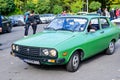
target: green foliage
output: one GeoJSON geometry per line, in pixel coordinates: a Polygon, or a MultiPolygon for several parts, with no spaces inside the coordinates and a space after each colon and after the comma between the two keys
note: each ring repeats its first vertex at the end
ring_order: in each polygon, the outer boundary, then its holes
{"type": "Polygon", "coordinates": [[[97,1],[92,1],[89,6],[90,9],[94,11],[95,11],[99,8],[101,7],[101,3],[97,1]]]}
{"type": "Polygon", "coordinates": [[[0,0],[0,13],[4,15],[9,15],[7,14],[15,10],[15,5],[13,1],[14,0],[0,0]]]}
{"type": "Polygon", "coordinates": [[[18,8],[17,8],[12,12],[7,15],[16,15],[19,14],[17,15],[22,14],[24,13],[18,8]]]}
{"type": "Polygon", "coordinates": [[[83,6],[83,2],[81,0],[77,0],[77,1],[72,3],[71,6],[71,11],[75,13],[81,11],[81,10],[83,6]]]}
{"type": "MultiPolygon", "coordinates": [[[[35,0],[0,0],[0,11],[2,14],[6,14],[6,15],[10,13],[11,14],[21,14],[27,10],[30,9],[28,10],[33,10],[37,13],[43,14],[44,13],[53,13],[57,14],[62,12],[63,10],[67,10],[65,11],[75,13],[81,11],[83,7],[83,4],[86,4],[83,2],[87,0],[38,0],[38,2],[37,3],[33,2],[35,0]]],[[[96,11],[100,6],[101,8],[101,4],[102,2],[102,7],[105,6],[105,7],[110,5],[111,4],[111,0],[89,0],[89,9],[92,11],[96,11]]],[[[119,5],[111,5],[113,6],[109,6],[114,8],[118,7],[119,9],[119,5]]]]}
{"type": "Polygon", "coordinates": [[[110,9],[112,8],[117,9],[115,8],[120,8],[120,5],[112,5],[111,4],[110,9]]]}
{"type": "Polygon", "coordinates": [[[55,5],[53,9],[53,13],[56,14],[60,14],[63,10],[61,6],[57,5],[55,5]]]}
{"type": "Polygon", "coordinates": [[[36,4],[36,9],[35,7],[36,11],[36,12],[41,13],[39,14],[48,13],[50,10],[50,0],[39,0],[38,4],[36,4]]]}
{"type": "Polygon", "coordinates": [[[31,2],[28,2],[25,6],[26,11],[27,10],[31,10],[36,9],[35,6],[35,4],[30,1],[31,2]]]}

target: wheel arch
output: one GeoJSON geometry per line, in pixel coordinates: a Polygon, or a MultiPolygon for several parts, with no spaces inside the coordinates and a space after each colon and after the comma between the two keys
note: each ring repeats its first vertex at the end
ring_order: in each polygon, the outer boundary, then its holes
{"type": "Polygon", "coordinates": [[[68,63],[71,57],[72,57],[73,53],[77,51],[79,53],[81,61],[83,60],[84,55],[84,51],[81,49],[74,49],[76,50],[72,51],[72,53],[69,57],[68,63]]]}
{"type": "Polygon", "coordinates": [[[110,40],[116,42],[118,40],[115,39],[110,40]]]}

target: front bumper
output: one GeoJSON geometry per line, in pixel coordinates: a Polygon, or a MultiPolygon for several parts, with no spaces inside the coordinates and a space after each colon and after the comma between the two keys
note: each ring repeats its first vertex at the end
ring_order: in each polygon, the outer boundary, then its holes
{"type": "MultiPolygon", "coordinates": [[[[40,56],[27,56],[22,54],[16,53],[15,53],[11,51],[11,55],[12,55],[16,57],[18,57],[24,61],[25,60],[39,61],[40,63],[40,64],[53,65],[60,65],[64,64],[65,60],[64,58],[47,58],[40,56]]],[[[28,63],[29,63],[29,62],[28,61],[28,63]]],[[[33,62],[33,64],[34,64],[34,63],[33,62]]]]}

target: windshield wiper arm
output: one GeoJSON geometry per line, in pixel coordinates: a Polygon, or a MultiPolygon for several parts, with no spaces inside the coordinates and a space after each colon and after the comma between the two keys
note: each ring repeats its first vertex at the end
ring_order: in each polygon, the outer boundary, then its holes
{"type": "Polygon", "coordinates": [[[56,30],[61,30],[68,31],[75,32],[72,30],[61,28],[60,28],[56,30]]]}

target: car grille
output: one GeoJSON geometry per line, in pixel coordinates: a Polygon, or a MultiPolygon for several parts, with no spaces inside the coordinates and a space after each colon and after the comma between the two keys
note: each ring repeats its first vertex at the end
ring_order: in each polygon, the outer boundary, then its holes
{"type": "Polygon", "coordinates": [[[36,57],[40,56],[40,48],[34,47],[21,46],[19,46],[19,54],[27,56],[38,56],[36,57]]]}

